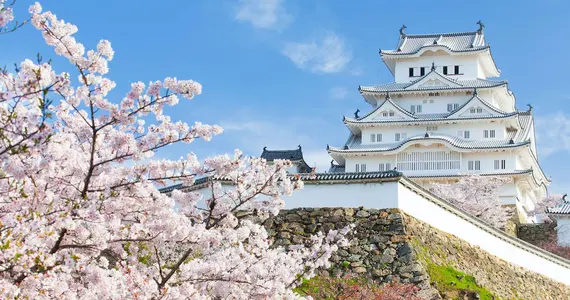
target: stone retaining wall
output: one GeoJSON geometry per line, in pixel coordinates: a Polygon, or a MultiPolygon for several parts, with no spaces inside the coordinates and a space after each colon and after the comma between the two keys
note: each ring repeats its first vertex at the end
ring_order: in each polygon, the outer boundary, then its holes
{"type": "Polygon", "coordinates": [[[556,237],[556,230],[555,232],[556,223],[555,222],[551,223],[531,224],[519,224],[517,230],[517,237],[525,241],[535,245],[539,243],[547,240],[551,237],[556,237]]]}
{"type": "Polygon", "coordinates": [[[478,248],[473,246],[454,236],[440,231],[403,213],[398,209],[326,208],[301,208],[281,211],[278,216],[268,219],[265,224],[270,235],[278,245],[302,244],[307,237],[319,231],[326,232],[331,229],[339,229],[351,223],[357,224],[355,230],[350,234],[351,246],[338,251],[331,259],[334,265],[330,270],[322,271],[334,275],[354,273],[382,282],[398,281],[404,283],[414,283],[422,289],[422,296],[426,299],[439,299],[438,293],[432,285],[427,270],[429,264],[449,266],[475,277],[478,283],[501,298],[510,299],[569,299],[570,291],[569,287],[538,274],[503,261],[478,248]]]}

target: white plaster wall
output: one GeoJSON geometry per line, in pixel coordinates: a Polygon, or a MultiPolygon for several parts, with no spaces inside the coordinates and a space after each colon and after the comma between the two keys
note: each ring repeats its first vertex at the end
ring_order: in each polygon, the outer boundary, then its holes
{"type": "Polygon", "coordinates": [[[506,140],[506,128],[505,124],[496,122],[494,123],[484,123],[454,124],[424,124],[420,125],[416,124],[411,125],[403,124],[400,126],[380,127],[362,128],[362,144],[364,145],[388,143],[389,144],[395,142],[395,133],[406,133],[408,138],[413,136],[424,135],[427,131],[427,127],[437,126],[437,131],[432,132],[435,134],[443,134],[453,136],[458,136],[458,131],[470,130],[470,136],[469,140],[506,140]],[[370,137],[371,134],[377,134],[382,133],[382,143],[372,143],[370,137]],[[484,130],[495,130],[495,138],[484,138],[484,130]]]}
{"type": "Polygon", "coordinates": [[[484,250],[506,261],[543,275],[566,284],[570,284],[570,266],[563,266],[543,257],[539,253],[543,253],[533,247],[519,240],[511,237],[502,232],[476,221],[471,220],[466,217],[462,217],[449,211],[441,202],[436,204],[411,190],[400,183],[398,195],[399,201],[398,200],[399,208],[408,214],[440,230],[456,236],[467,242],[484,250]]]}
{"type": "Polygon", "coordinates": [[[465,91],[461,92],[463,93],[447,94],[441,93],[440,96],[429,96],[429,94],[410,94],[402,95],[402,97],[392,97],[392,101],[393,101],[400,106],[405,109],[410,111],[410,105],[422,105],[422,114],[437,113],[447,113],[447,104],[458,104],[458,107],[462,105],[472,98],[472,95],[466,95],[465,91]],[[430,100],[433,100],[433,103],[430,103],[430,100]],[[423,103],[425,99],[427,103],[423,103]]]}
{"type": "Polygon", "coordinates": [[[449,73],[453,73],[453,65],[460,65],[460,71],[464,75],[447,75],[453,78],[460,79],[474,79],[480,76],[484,76],[482,72],[480,72],[479,64],[477,56],[457,56],[445,54],[441,50],[437,53],[442,55],[433,55],[433,52],[429,51],[424,53],[421,57],[396,60],[395,69],[394,73],[396,82],[408,82],[416,79],[419,77],[409,77],[409,67],[426,67],[426,75],[431,69],[432,62],[434,62],[438,72],[441,73],[443,72],[440,66],[448,66],[449,73]]]}
{"type": "Polygon", "coordinates": [[[290,196],[283,196],[282,198],[285,202],[285,208],[288,209],[302,207],[357,207],[362,206],[368,208],[375,208],[379,209],[386,208],[393,208],[398,206],[398,182],[383,182],[381,183],[327,184],[305,184],[304,188],[295,192],[290,196]]]}

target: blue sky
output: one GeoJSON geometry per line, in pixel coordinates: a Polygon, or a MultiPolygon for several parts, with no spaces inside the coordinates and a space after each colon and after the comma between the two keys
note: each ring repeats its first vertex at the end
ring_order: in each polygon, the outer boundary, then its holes
{"type": "MultiPolygon", "coordinates": [[[[342,123],[342,115],[351,115],[357,108],[364,112],[371,110],[357,92],[358,85],[371,85],[391,82],[393,78],[380,59],[378,49],[392,49],[397,42],[400,25],[406,24],[408,33],[426,33],[476,30],[478,19],[486,24],[486,37],[491,46],[495,60],[502,71],[500,79],[507,79],[517,98],[518,108],[525,110],[527,102],[533,104],[537,126],[539,157],[544,170],[553,180],[552,190],[558,192],[570,191],[570,179],[567,175],[570,165],[570,94],[568,90],[570,35],[570,1],[478,1],[474,2],[442,1],[288,1],[284,0],[246,1],[117,1],[107,0],[89,1],[54,0],[42,2],[43,8],[80,27],[76,38],[92,49],[101,38],[110,40],[116,53],[108,75],[118,86],[111,96],[120,100],[133,80],[147,82],[173,76],[182,79],[193,79],[203,84],[203,94],[191,101],[185,101],[167,112],[175,119],[223,125],[226,132],[209,143],[203,142],[171,148],[158,154],[162,157],[176,158],[192,150],[201,157],[229,152],[238,147],[251,155],[259,155],[264,145],[271,149],[303,147],[308,163],[326,169],[330,160],[325,149],[327,144],[342,145],[349,133],[342,123]]],[[[39,52],[46,58],[52,58],[57,71],[70,70],[66,62],[45,45],[39,33],[28,25],[16,33],[0,37],[0,65],[11,65],[39,52]]],[[[29,1],[18,0],[16,7],[16,17],[25,18],[29,1]]]]}

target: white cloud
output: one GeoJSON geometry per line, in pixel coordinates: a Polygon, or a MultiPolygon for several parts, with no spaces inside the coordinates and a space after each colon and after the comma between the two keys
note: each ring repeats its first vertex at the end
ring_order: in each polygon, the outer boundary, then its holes
{"type": "Polygon", "coordinates": [[[348,90],[344,87],[334,87],[330,89],[329,93],[331,98],[336,99],[345,99],[348,94],[348,90]]]}
{"type": "Polygon", "coordinates": [[[310,71],[316,73],[336,73],[344,70],[346,66],[352,59],[352,53],[345,45],[344,40],[332,32],[319,41],[304,42],[291,42],[286,44],[283,50],[283,54],[289,58],[298,68],[310,71]]]}
{"type": "Polygon", "coordinates": [[[283,0],[240,0],[236,12],[235,18],[240,21],[251,23],[252,27],[263,29],[271,29],[278,30],[287,26],[292,20],[292,16],[288,14],[283,6],[283,0]]]}
{"type": "Polygon", "coordinates": [[[543,156],[547,156],[554,153],[566,151],[570,153],[570,118],[561,112],[556,113],[558,114],[545,116],[539,116],[535,118],[536,125],[537,143],[539,154],[543,156]]]}

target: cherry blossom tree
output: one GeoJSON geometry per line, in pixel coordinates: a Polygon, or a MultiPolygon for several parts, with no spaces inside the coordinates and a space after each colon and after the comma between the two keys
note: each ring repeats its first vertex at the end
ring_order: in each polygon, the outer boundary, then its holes
{"type": "MultiPolygon", "coordinates": [[[[163,113],[164,107],[176,105],[180,99],[192,99],[201,93],[202,87],[197,81],[168,78],[146,84],[133,82],[129,92],[120,100],[108,99],[109,92],[115,88],[116,83],[106,77],[114,52],[109,41],[101,40],[93,50],[88,50],[73,37],[78,27],[59,18],[36,3],[29,8],[30,22],[42,35],[46,43],[71,63],[71,71],[58,73],[39,57],[35,60],[24,60],[13,72],[5,68],[0,74],[0,298],[115,299],[179,299],[198,298],[265,299],[298,297],[291,290],[301,277],[310,278],[317,267],[328,267],[328,257],[343,243],[347,229],[314,236],[310,245],[288,248],[273,247],[263,226],[240,217],[235,212],[249,212],[263,218],[276,213],[284,205],[280,197],[302,187],[302,182],[285,173],[291,162],[277,160],[270,166],[263,159],[247,157],[240,152],[200,160],[192,153],[178,160],[152,159],[156,153],[175,143],[189,144],[198,139],[208,140],[224,131],[219,126],[175,121],[163,113]],[[198,176],[223,179],[232,183],[231,188],[223,187],[218,180],[209,180],[209,195],[176,190],[169,194],[161,193],[157,188],[178,181],[190,186],[198,176]]],[[[0,0],[0,26],[5,33],[15,30],[11,6],[0,0]]]]}
{"type": "Polygon", "coordinates": [[[499,198],[498,193],[499,188],[508,182],[508,179],[496,176],[467,175],[462,177],[457,183],[449,184],[439,184],[435,183],[430,189],[434,194],[447,201],[453,205],[469,213],[498,228],[503,228],[510,217],[511,210],[503,206],[499,198]]]}
{"type": "Polygon", "coordinates": [[[547,209],[551,208],[567,203],[566,195],[556,194],[548,194],[546,197],[537,203],[535,203],[535,207],[532,211],[528,212],[529,216],[541,216],[541,221],[546,222],[553,222],[554,220],[549,217],[546,213],[547,209]]]}

